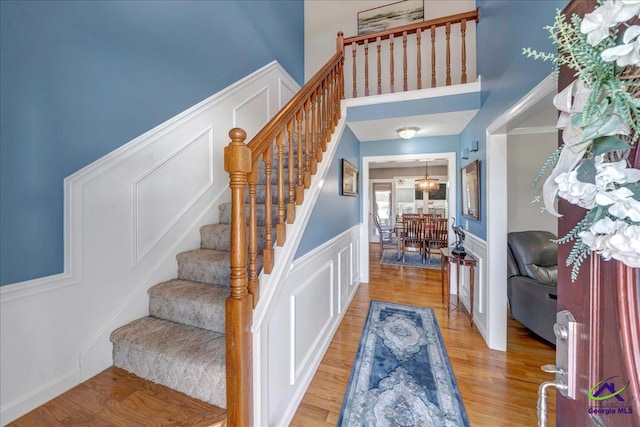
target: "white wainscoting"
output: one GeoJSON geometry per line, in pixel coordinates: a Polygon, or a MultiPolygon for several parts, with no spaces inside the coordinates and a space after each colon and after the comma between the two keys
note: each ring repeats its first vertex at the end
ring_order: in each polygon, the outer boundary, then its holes
{"type": "Polygon", "coordinates": [[[352,251],[359,246],[361,223],[296,260],[282,282],[282,289],[272,302],[273,308],[265,318],[260,329],[256,334],[259,340],[254,357],[261,367],[257,372],[262,375],[259,394],[261,406],[255,425],[288,425],[314,374],[360,282],[358,272],[358,258],[352,251]]]}
{"type": "MultiPolygon", "coordinates": [[[[244,128],[250,138],[299,90],[299,86],[277,62],[273,62],[226,89],[214,95],[77,172],[65,180],[65,265],[63,274],[5,286],[0,289],[1,337],[1,375],[2,380],[0,418],[3,425],[112,365],[110,334],[114,329],[134,319],[148,314],[148,287],[175,276],[177,269],[175,255],[182,251],[197,248],[200,242],[199,226],[218,221],[218,203],[228,201],[228,175],[223,168],[223,149],[229,143],[228,131],[236,125],[244,128]]],[[[304,305],[306,295],[301,294],[296,306],[304,305]]]]}

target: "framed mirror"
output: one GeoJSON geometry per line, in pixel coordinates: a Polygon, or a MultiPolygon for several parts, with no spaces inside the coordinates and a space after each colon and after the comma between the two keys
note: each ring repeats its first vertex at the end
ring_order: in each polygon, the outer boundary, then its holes
{"type": "Polygon", "coordinates": [[[342,190],[341,194],[344,196],[358,196],[358,176],[359,172],[358,168],[344,159],[342,159],[342,190]]]}
{"type": "Polygon", "coordinates": [[[479,184],[479,160],[475,160],[461,169],[461,180],[462,202],[462,215],[468,217],[478,220],[479,218],[480,201],[479,184]]]}

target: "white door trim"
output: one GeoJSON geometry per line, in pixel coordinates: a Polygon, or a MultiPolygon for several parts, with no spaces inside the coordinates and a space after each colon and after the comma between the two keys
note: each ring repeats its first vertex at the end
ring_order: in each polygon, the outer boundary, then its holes
{"type": "Polygon", "coordinates": [[[517,118],[544,98],[557,91],[557,82],[550,74],[534,88],[486,128],[487,198],[487,237],[488,267],[488,297],[487,318],[488,344],[491,349],[506,351],[507,345],[507,280],[506,276],[507,266],[507,208],[508,204],[507,195],[507,135],[509,122],[517,118]]]}
{"type": "MultiPolygon", "coordinates": [[[[457,212],[457,189],[458,167],[457,163],[456,152],[446,152],[444,153],[422,153],[399,155],[368,156],[362,158],[362,165],[361,165],[363,189],[362,195],[361,208],[362,226],[361,231],[363,234],[360,240],[361,247],[360,254],[361,281],[365,283],[369,283],[369,244],[368,240],[370,195],[369,176],[369,166],[371,162],[411,160],[425,160],[435,158],[445,159],[449,162],[447,171],[449,184],[448,211],[451,216],[457,212]]],[[[449,233],[449,243],[453,242],[453,233],[449,233]]]]}

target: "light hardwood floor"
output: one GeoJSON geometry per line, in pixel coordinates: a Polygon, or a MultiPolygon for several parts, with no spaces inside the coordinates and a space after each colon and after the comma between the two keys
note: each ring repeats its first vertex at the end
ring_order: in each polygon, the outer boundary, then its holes
{"type": "MultiPolygon", "coordinates": [[[[550,375],[541,371],[540,366],[555,362],[555,348],[532,336],[520,323],[510,319],[508,329],[508,351],[502,352],[488,349],[476,328],[470,327],[468,319],[463,313],[453,312],[449,319],[441,301],[440,270],[382,265],[378,262],[380,255],[378,244],[370,246],[370,284],[361,284],[318,369],[292,421],[292,426],[335,426],[338,419],[351,370],[371,299],[434,308],[439,326],[470,422],[472,427],[527,426],[536,426],[537,389],[541,382],[552,379],[550,375]]],[[[555,396],[549,396],[549,426],[555,425],[555,396]]]]}
{"type": "MultiPolygon", "coordinates": [[[[535,426],[537,387],[543,381],[550,379],[550,375],[542,372],[539,366],[554,362],[554,348],[535,338],[517,322],[510,320],[508,352],[490,351],[476,329],[470,327],[468,319],[464,314],[454,312],[449,319],[441,301],[439,270],[380,265],[378,245],[371,245],[370,284],[361,284],[318,369],[292,421],[291,426],[336,426],[362,329],[372,299],[434,308],[450,360],[472,427],[535,426]]],[[[214,426],[224,417],[224,411],[165,387],[148,382],[117,368],[110,368],[15,421],[11,426],[69,426],[74,425],[97,426],[214,426]]],[[[554,425],[555,397],[550,395],[549,427],[554,425]]]]}

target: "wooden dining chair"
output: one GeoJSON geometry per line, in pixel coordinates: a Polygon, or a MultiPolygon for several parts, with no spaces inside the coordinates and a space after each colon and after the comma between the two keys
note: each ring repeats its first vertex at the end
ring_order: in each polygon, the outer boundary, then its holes
{"type": "Polygon", "coordinates": [[[448,220],[445,218],[431,218],[426,246],[426,251],[429,261],[432,252],[439,252],[439,249],[448,246],[448,220]]]}
{"type": "Polygon", "coordinates": [[[403,215],[403,225],[400,246],[401,253],[398,258],[402,257],[402,262],[405,263],[405,251],[412,252],[420,252],[423,264],[425,263],[426,257],[426,242],[427,236],[425,232],[425,223],[424,218],[406,215],[403,215]]]}
{"type": "Polygon", "coordinates": [[[388,229],[381,226],[380,218],[375,212],[373,215],[374,224],[379,234],[380,238],[379,242],[380,244],[380,256],[382,260],[383,253],[385,246],[391,246],[396,250],[398,245],[397,239],[394,235],[394,229],[388,229]]]}

